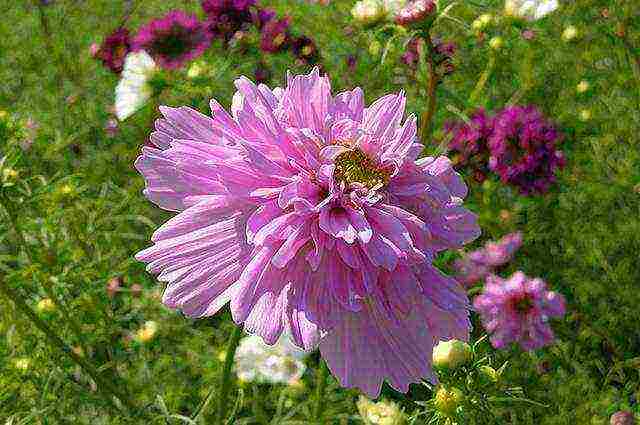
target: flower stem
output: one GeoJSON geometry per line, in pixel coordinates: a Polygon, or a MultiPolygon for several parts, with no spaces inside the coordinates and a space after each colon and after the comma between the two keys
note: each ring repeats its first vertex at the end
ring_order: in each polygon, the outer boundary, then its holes
{"type": "Polygon", "coordinates": [[[420,137],[423,143],[427,142],[431,135],[432,128],[436,107],[436,90],[438,82],[438,78],[435,64],[433,60],[433,44],[430,33],[426,32],[424,36],[426,50],[425,54],[426,64],[429,77],[427,88],[427,93],[428,101],[427,108],[421,115],[420,137]]]}
{"type": "Polygon", "coordinates": [[[105,380],[94,366],[76,353],[34,312],[20,295],[6,284],[0,278],[0,292],[9,300],[13,302],[17,309],[21,311],[40,331],[44,333],[51,343],[62,351],[75,363],[79,365],[98,385],[98,389],[102,392],[105,399],[111,404],[115,404],[111,397],[117,398],[129,411],[135,411],[135,408],[129,399],[121,394],[118,389],[107,380],[105,380]]]}
{"type": "Polygon", "coordinates": [[[313,414],[313,418],[318,424],[322,424],[322,415],[324,407],[323,402],[324,395],[326,386],[328,371],[326,364],[321,358],[320,361],[319,368],[317,374],[316,393],[313,414]]]}
{"type": "Polygon", "coordinates": [[[242,335],[242,326],[236,326],[233,331],[228,342],[224,364],[220,380],[220,392],[218,402],[217,417],[215,423],[220,425],[223,424],[226,417],[227,400],[231,382],[231,372],[236,350],[242,335]]]}

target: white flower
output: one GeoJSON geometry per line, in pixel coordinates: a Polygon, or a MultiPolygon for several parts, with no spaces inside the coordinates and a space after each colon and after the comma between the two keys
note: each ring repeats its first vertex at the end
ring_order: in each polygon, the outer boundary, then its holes
{"type": "Polygon", "coordinates": [[[514,16],[532,21],[540,19],[550,13],[557,9],[559,5],[557,0],[505,0],[505,13],[508,15],[514,16]]]}
{"type": "Polygon", "coordinates": [[[290,383],[300,379],[306,368],[302,361],[308,353],[298,348],[291,343],[288,335],[284,334],[273,346],[265,344],[258,335],[250,335],[242,339],[235,354],[235,366],[238,377],[241,381],[252,381],[274,383],[290,383]]]}
{"type": "Polygon", "coordinates": [[[152,89],[148,83],[150,77],[157,69],[155,62],[145,51],[131,52],[126,56],[121,79],[118,84],[115,91],[115,109],[117,118],[122,121],[129,117],[144,105],[152,95],[152,89]]]}

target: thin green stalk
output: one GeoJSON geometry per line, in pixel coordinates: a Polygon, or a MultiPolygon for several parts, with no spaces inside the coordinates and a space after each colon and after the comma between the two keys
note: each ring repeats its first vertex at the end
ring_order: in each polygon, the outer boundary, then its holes
{"type": "Polygon", "coordinates": [[[313,413],[313,418],[318,424],[322,424],[322,415],[324,407],[323,402],[326,385],[328,370],[325,362],[321,358],[320,361],[319,368],[317,372],[317,376],[316,391],[314,408],[313,413]]]}
{"type": "Polygon", "coordinates": [[[220,391],[216,419],[215,423],[220,425],[223,424],[226,417],[227,402],[229,390],[230,390],[232,366],[237,348],[242,335],[242,326],[236,326],[233,331],[230,337],[227,348],[225,360],[220,381],[220,391]]]}
{"type": "Polygon", "coordinates": [[[426,44],[425,60],[429,77],[427,92],[428,101],[427,108],[421,115],[420,137],[423,143],[427,143],[428,139],[430,138],[436,109],[436,90],[438,82],[438,78],[435,64],[433,60],[433,44],[431,39],[431,35],[427,32],[424,37],[426,44]]]}
{"type": "Polygon", "coordinates": [[[18,293],[13,290],[0,279],[0,292],[9,300],[13,302],[17,309],[21,311],[41,332],[43,332],[52,345],[57,347],[75,363],[79,365],[98,385],[98,389],[107,401],[112,404],[115,404],[112,397],[117,398],[129,411],[135,411],[135,407],[129,399],[119,392],[119,390],[108,381],[104,379],[95,367],[83,358],[78,355],[35,313],[18,293]]]}
{"type": "MultiPolygon", "coordinates": [[[[9,218],[9,221],[13,231],[32,265],[35,257],[22,232],[18,225],[17,218],[13,204],[7,196],[3,193],[1,205],[3,206],[9,218]]],[[[71,327],[83,349],[86,349],[84,342],[84,337],[81,331],[79,324],[74,316],[69,311],[64,303],[56,296],[48,282],[43,285],[43,287],[47,295],[59,309],[71,327]]]]}

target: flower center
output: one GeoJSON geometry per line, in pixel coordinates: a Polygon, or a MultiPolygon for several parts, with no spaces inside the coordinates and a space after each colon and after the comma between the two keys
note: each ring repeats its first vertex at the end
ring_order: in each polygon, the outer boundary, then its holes
{"type": "Polygon", "coordinates": [[[532,309],[533,305],[533,304],[532,300],[528,297],[524,297],[522,298],[514,301],[514,309],[518,312],[524,314],[528,312],[532,309]]]}
{"type": "Polygon", "coordinates": [[[353,149],[338,155],[335,160],[335,167],[334,177],[337,182],[343,182],[347,184],[354,183],[360,183],[370,189],[378,185],[384,185],[388,183],[390,177],[389,173],[381,169],[359,149],[353,149]]]}
{"type": "Polygon", "coordinates": [[[166,33],[165,33],[155,39],[151,50],[155,52],[173,59],[180,57],[191,48],[193,43],[189,35],[186,30],[178,26],[174,26],[166,33]]]}

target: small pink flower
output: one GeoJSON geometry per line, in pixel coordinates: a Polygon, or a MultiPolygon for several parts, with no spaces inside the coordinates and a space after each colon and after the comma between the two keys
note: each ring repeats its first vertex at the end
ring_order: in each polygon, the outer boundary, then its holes
{"type": "Polygon", "coordinates": [[[133,51],[145,50],[161,67],[168,69],[176,69],[181,67],[187,62],[201,55],[211,45],[212,35],[204,23],[199,22],[195,15],[189,15],[179,10],[173,10],[162,18],[154,20],[141,28],[133,41],[133,51]]]}
{"type": "Polygon", "coordinates": [[[548,322],[549,317],[562,317],[565,313],[565,301],[563,296],[556,292],[548,291],[544,282],[538,278],[529,278],[521,272],[516,272],[507,280],[491,274],[486,280],[483,293],[474,299],[474,307],[480,315],[485,328],[491,335],[490,339],[493,346],[498,349],[505,348],[510,342],[517,342],[524,350],[534,350],[553,343],[554,339],[553,332],[548,322]]]}

